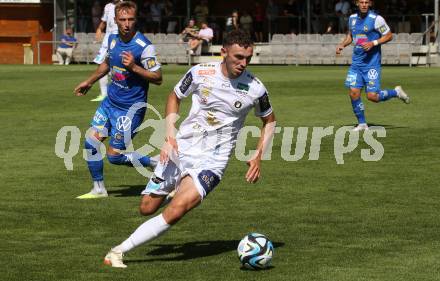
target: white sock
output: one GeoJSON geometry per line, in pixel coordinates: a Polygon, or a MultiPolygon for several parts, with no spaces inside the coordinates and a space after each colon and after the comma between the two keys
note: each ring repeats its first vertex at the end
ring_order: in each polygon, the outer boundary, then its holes
{"type": "Polygon", "coordinates": [[[127,239],[119,245],[114,248],[125,253],[142,244],[150,241],[157,238],[169,229],[170,225],[166,223],[161,213],[157,216],[152,218],[145,222],[137,228],[135,232],[127,239]]]}
{"type": "Polygon", "coordinates": [[[97,194],[104,193],[106,193],[106,189],[103,181],[94,181],[93,184],[93,192],[97,194]]]}
{"type": "Polygon", "coordinates": [[[101,95],[105,97],[107,96],[107,91],[108,79],[108,75],[106,75],[100,79],[99,82],[100,87],[101,95]]]}

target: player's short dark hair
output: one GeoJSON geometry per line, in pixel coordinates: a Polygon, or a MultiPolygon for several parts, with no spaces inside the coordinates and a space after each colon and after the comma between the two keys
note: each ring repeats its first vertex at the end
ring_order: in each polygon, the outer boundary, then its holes
{"type": "Polygon", "coordinates": [[[242,30],[238,29],[239,30],[233,30],[226,34],[226,35],[223,40],[223,47],[226,47],[231,46],[234,44],[236,44],[242,47],[246,48],[253,45],[254,43],[249,34],[246,32],[242,30]]]}
{"type": "Polygon", "coordinates": [[[137,14],[137,4],[135,2],[131,1],[124,1],[117,3],[115,6],[115,15],[117,15],[119,11],[126,10],[134,9],[135,10],[135,14],[137,14]]]}

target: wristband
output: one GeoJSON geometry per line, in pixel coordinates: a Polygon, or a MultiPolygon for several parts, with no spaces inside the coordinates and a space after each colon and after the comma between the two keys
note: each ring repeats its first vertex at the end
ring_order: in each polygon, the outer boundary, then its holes
{"type": "Polygon", "coordinates": [[[374,46],[380,45],[379,44],[378,40],[374,40],[373,43],[374,46]]]}

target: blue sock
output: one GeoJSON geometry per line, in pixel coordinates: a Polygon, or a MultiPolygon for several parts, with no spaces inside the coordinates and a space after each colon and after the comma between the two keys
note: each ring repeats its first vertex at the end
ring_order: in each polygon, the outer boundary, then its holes
{"type": "Polygon", "coordinates": [[[393,89],[389,89],[387,90],[383,90],[379,91],[379,102],[384,101],[386,101],[392,98],[398,97],[397,96],[397,91],[393,89]]]}
{"type": "Polygon", "coordinates": [[[111,155],[107,154],[107,157],[110,163],[117,165],[122,165],[133,166],[132,159],[134,158],[138,159],[142,166],[147,167],[151,165],[150,157],[146,156],[143,156],[136,152],[131,152],[122,154],[115,155],[111,155]]]}
{"type": "Polygon", "coordinates": [[[356,100],[351,100],[353,111],[357,119],[359,124],[363,124],[367,122],[366,121],[364,113],[364,106],[360,97],[356,100]]]}
{"type": "Polygon", "coordinates": [[[93,180],[96,181],[103,181],[103,163],[102,156],[99,150],[98,150],[94,147],[99,147],[98,143],[93,141],[94,140],[86,139],[85,143],[85,147],[87,150],[87,164],[91,175],[93,180]],[[95,142],[95,145],[91,144],[95,142]]]}

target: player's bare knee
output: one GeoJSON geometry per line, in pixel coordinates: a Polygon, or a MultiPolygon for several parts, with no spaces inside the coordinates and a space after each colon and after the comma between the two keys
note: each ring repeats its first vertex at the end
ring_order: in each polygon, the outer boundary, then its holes
{"type": "Polygon", "coordinates": [[[355,91],[351,90],[349,93],[349,97],[350,96],[352,100],[356,100],[360,98],[360,91],[355,91]]]}
{"type": "Polygon", "coordinates": [[[369,100],[373,102],[377,102],[379,101],[378,96],[378,94],[376,93],[371,92],[367,93],[367,95],[368,100],[369,100]]]}
{"type": "Polygon", "coordinates": [[[164,210],[163,215],[165,220],[168,224],[172,225],[178,222],[185,214],[187,210],[183,205],[170,205],[164,210]]]}
{"type": "Polygon", "coordinates": [[[139,212],[142,216],[146,216],[154,214],[158,208],[147,203],[142,202],[139,207],[139,212]]]}

